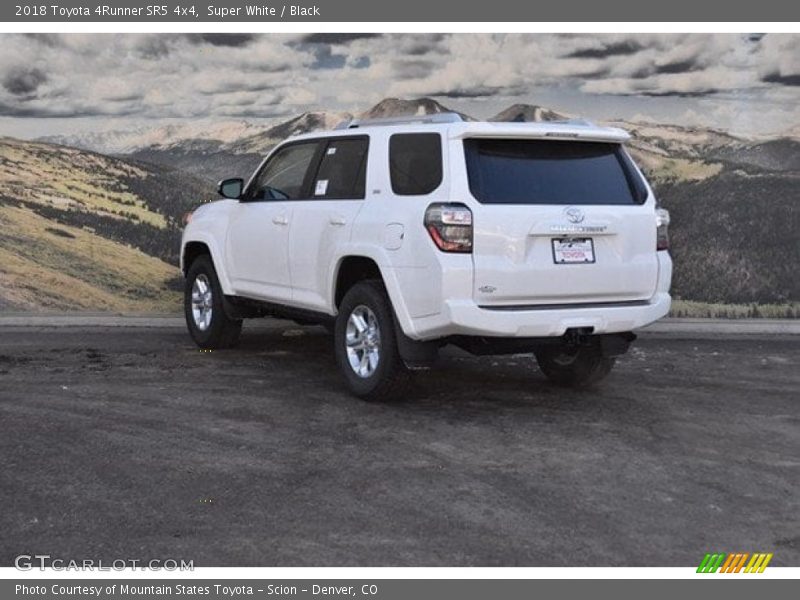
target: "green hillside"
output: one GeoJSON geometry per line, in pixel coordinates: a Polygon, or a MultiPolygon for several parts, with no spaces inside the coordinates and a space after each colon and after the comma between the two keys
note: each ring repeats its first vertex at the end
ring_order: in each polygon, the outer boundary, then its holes
{"type": "Polygon", "coordinates": [[[743,304],[791,303],[800,300],[800,280],[797,276],[800,259],[800,246],[797,233],[800,226],[800,173],[748,172],[736,169],[726,169],[719,175],[702,180],[659,184],[657,190],[661,204],[670,211],[673,224],[670,229],[672,246],[671,252],[675,263],[673,293],[677,298],[714,303],[743,304]]]}
{"type": "Polygon", "coordinates": [[[181,218],[184,212],[211,195],[209,187],[188,176],[162,168],[142,165],[62,146],[0,138],[0,309],[53,310],[174,311],[180,306],[176,283],[181,218]]]}

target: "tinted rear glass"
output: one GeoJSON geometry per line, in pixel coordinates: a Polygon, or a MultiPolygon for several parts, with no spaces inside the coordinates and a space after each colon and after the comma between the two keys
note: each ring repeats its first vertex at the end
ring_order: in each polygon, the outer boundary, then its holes
{"type": "Polygon", "coordinates": [[[536,140],[468,139],[465,143],[470,188],[476,199],[483,203],[511,204],[634,204],[644,201],[635,179],[639,176],[633,172],[619,144],[588,142],[536,140]]]}
{"type": "Polygon", "coordinates": [[[400,195],[428,195],[438,188],[442,181],[442,155],[441,136],[436,133],[413,133],[411,134],[395,134],[390,137],[389,151],[391,182],[393,193],[400,195]]]}

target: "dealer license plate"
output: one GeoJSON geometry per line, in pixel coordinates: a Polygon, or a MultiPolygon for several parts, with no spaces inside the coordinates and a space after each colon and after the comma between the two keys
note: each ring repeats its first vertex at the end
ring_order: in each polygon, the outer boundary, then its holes
{"type": "Polygon", "coordinates": [[[553,257],[555,264],[576,264],[595,263],[595,258],[592,238],[554,238],[552,242],[553,257]]]}

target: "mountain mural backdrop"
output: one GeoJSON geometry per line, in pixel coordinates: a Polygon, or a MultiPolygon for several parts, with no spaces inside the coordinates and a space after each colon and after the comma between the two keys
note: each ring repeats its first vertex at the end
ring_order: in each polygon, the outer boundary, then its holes
{"type": "MultiPolygon", "coordinates": [[[[0,310],[105,310],[127,312],[175,312],[180,308],[180,277],[176,266],[182,215],[198,204],[215,198],[214,183],[224,176],[248,176],[274,145],[290,135],[331,128],[353,114],[319,111],[265,124],[234,121],[203,125],[192,124],[43,138],[34,142],[0,137],[0,310]]],[[[743,138],[719,130],[631,121],[607,121],[632,133],[631,151],[652,182],[662,205],[672,213],[672,253],[675,261],[674,296],[679,299],[704,303],[749,305],[751,314],[758,314],[758,306],[778,305],[778,316],[797,316],[800,288],[797,275],[800,251],[797,241],[800,182],[800,134],[796,130],[768,138],[743,138]]],[[[362,112],[359,117],[385,117],[449,112],[448,108],[428,97],[414,100],[388,98],[362,112]]],[[[491,118],[497,121],[538,121],[571,118],[557,109],[516,103],[491,118]]]]}

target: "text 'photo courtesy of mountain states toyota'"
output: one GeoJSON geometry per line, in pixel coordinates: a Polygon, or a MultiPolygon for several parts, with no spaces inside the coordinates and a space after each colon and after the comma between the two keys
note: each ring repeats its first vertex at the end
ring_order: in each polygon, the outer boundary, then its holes
{"type": "Polygon", "coordinates": [[[369,401],[403,396],[412,371],[431,367],[441,347],[450,343],[474,354],[534,354],[543,373],[557,385],[588,387],[605,378],[636,336],[632,332],[669,313],[672,262],[668,252],[668,213],[658,207],[652,190],[624,148],[627,132],[582,121],[508,123],[467,121],[452,112],[415,117],[345,121],[333,131],[297,135],[276,146],[247,182],[238,178],[220,181],[221,200],[202,205],[186,217],[180,264],[185,277],[185,315],[190,334],[201,348],[217,349],[236,344],[245,318],[273,316],[326,325],[333,333],[335,355],[348,389],[369,401]]]}

